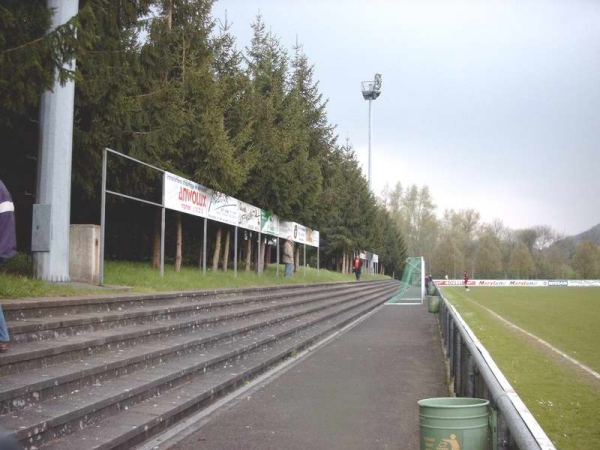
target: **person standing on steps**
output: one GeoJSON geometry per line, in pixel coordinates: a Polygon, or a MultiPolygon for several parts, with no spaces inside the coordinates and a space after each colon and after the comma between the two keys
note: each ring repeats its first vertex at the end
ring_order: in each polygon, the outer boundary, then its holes
{"type": "Polygon", "coordinates": [[[283,256],[282,261],[285,266],[284,277],[291,277],[293,272],[294,260],[293,250],[292,237],[288,236],[286,241],[283,247],[283,256]]]}
{"type": "MultiPolygon", "coordinates": [[[[16,232],[14,210],[14,205],[10,194],[4,183],[0,179],[0,264],[5,262],[16,254],[16,232]]],[[[0,352],[4,352],[8,351],[8,343],[10,338],[1,306],[0,307],[0,352]]]]}

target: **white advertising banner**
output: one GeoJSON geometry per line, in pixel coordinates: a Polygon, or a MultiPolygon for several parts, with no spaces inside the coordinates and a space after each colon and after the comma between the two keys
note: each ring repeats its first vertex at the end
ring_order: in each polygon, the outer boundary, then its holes
{"type": "Polygon", "coordinates": [[[212,191],[211,199],[208,210],[208,217],[214,220],[234,226],[238,224],[238,200],[225,194],[216,191],[212,191]]]}
{"type": "Polygon", "coordinates": [[[279,223],[279,237],[285,240],[289,236],[291,236],[295,241],[294,236],[294,229],[295,223],[282,220],[280,220],[279,223]]]}
{"type": "Polygon", "coordinates": [[[459,286],[464,284],[463,280],[456,280],[452,279],[448,280],[444,279],[437,279],[439,280],[434,280],[434,283],[438,286],[459,286]]]}
{"type": "Polygon", "coordinates": [[[302,244],[306,244],[306,227],[302,225],[296,223],[294,227],[294,232],[293,236],[295,241],[302,244]]]}
{"type": "MultiPolygon", "coordinates": [[[[544,287],[549,286],[549,280],[468,280],[468,286],[470,287],[474,286],[487,287],[509,287],[513,286],[522,287],[544,287]]],[[[442,279],[433,281],[438,286],[463,286],[465,282],[461,279],[455,280],[448,280],[442,279]]]]}
{"type": "Polygon", "coordinates": [[[573,287],[600,287],[600,280],[568,280],[568,286],[573,287]]]}
{"type": "Polygon", "coordinates": [[[320,244],[320,233],[297,223],[280,220],[276,215],[222,193],[214,191],[199,184],[165,171],[164,176],[164,207],[170,209],[202,217],[206,217],[216,221],[277,237],[285,239],[289,236],[296,242],[316,247],[320,244]]]}
{"type": "Polygon", "coordinates": [[[306,228],[306,244],[311,246],[318,247],[319,247],[319,232],[315,230],[309,229],[311,228],[306,228]]]}
{"type": "Polygon", "coordinates": [[[170,209],[202,217],[208,217],[208,210],[211,199],[212,190],[201,185],[171,173],[165,171],[164,178],[164,207],[170,209]]]}
{"type": "Polygon", "coordinates": [[[254,231],[261,231],[261,219],[262,213],[261,209],[249,204],[239,200],[238,205],[238,226],[247,229],[254,231]]]}

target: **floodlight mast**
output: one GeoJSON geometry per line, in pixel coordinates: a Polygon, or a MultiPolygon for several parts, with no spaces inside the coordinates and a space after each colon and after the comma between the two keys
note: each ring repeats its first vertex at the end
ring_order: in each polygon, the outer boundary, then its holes
{"type": "Polygon", "coordinates": [[[369,191],[372,192],[371,162],[371,131],[372,125],[371,102],[379,97],[381,93],[381,87],[382,81],[381,74],[375,74],[373,81],[362,81],[362,94],[364,99],[369,101],[369,116],[368,139],[368,181],[369,191]]]}

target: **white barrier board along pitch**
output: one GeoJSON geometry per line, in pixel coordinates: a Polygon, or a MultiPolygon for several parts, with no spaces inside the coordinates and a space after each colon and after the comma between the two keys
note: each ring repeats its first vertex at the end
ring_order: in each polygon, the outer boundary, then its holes
{"type": "MultiPolygon", "coordinates": [[[[468,286],[471,287],[568,287],[600,287],[600,280],[519,280],[517,279],[513,280],[509,279],[505,280],[482,280],[468,280],[468,286]]],[[[460,279],[437,279],[433,281],[438,287],[449,286],[464,286],[464,280],[460,279]]]]}

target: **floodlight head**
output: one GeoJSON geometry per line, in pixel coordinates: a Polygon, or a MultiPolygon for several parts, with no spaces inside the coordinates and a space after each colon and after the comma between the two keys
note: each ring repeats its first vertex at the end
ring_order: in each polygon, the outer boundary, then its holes
{"type": "Polygon", "coordinates": [[[375,74],[374,80],[374,84],[373,89],[380,92],[381,90],[382,79],[381,74],[375,74]]]}
{"type": "Polygon", "coordinates": [[[375,74],[374,81],[362,81],[362,92],[364,100],[375,100],[381,93],[381,86],[382,82],[381,78],[381,74],[375,74]]]}

